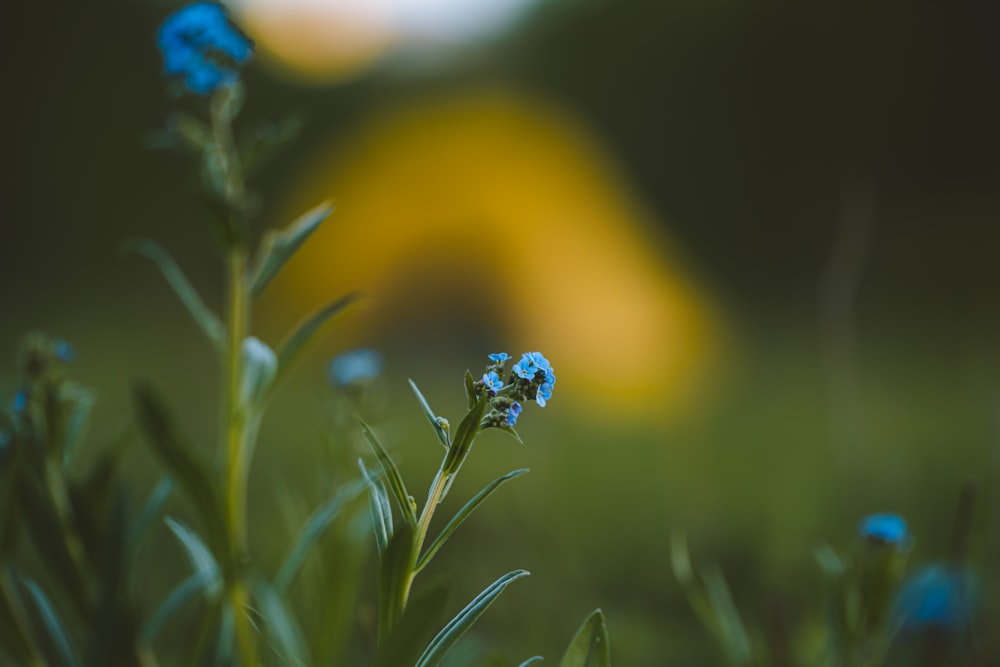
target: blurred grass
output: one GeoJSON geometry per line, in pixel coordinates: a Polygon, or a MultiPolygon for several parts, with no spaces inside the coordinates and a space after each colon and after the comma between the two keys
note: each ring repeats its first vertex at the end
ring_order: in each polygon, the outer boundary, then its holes
{"type": "MultiPolygon", "coordinates": [[[[526,585],[512,588],[484,618],[476,637],[514,660],[538,653],[557,657],[584,615],[599,605],[607,613],[617,665],[718,664],[716,648],[690,615],[668,568],[668,542],[671,531],[687,531],[696,562],[718,562],[728,577],[738,606],[759,632],[776,619],[793,624],[818,619],[820,586],[811,551],[824,540],[840,551],[852,548],[856,519],[874,511],[895,511],[908,518],[915,541],[912,563],[946,557],[952,513],[960,486],[971,476],[982,484],[972,547],[973,562],[995,568],[986,551],[989,525],[996,521],[998,355],[986,340],[942,354],[941,337],[925,329],[918,338],[884,330],[862,338],[863,362],[856,398],[863,407],[862,438],[846,455],[833,449],[819,348],[809,327],[784,325],[778,331],[744,326],[729,369],[701,411],[669,424],[652,415],[643,422],[581,412],[557,396],[545,410],[530,410],[523,420],[524,447],[501,433],[487,433],[479,442],[446,504],[452,511],[497,475],[525,466],[533,472],[507,486],[453,537],[427,572],[428,581],[447,573],[456,579],[452,602],[456,606],[501,573],[520,566],[533,573],[526,585]]],[[[288,506],[305,508],[329,494],[329,465],[334,475],[354,476],[356,457],[367,453],[356,437],[327,444],[333,394],[324,385],[324,365],[332,343],[307,358],[266,418],[251,480],[251,538],[260,561],[275,569],[298,525],[288,524],[288,506]]],[[[189,321],[135,323],[133,336],[89,324],[72,327],[79,358],[73,370],[101,396],[87,449],[128,423],[127,378],[153,376],[197,442],[213,447],[215,365],[189,321]]],[[[423,497],[442,451],[406,385],[405,376],[417,379],[435,410],[455,420],[464,404],[462,373],[479,359],[398,356],[390,347],[385,415],[370,415],[399,462],[412,494],[423,497]]],[[[163,530],[145,550],[156,577],[142,583],[146,602],[153,604],[181,574],[183,561],[163,530]]],[[[148,450],[138,442],[128,461],[137,499],[149,491],[160,472],[148,450]]],[[[364,584],[369,605],[375,602],[370,577],[364,584]]],[[[186,620],[169,631],[184,637],[186,620]]],[[[174,510],[184,516],[183,500],[173,499],[174,510]]]]}

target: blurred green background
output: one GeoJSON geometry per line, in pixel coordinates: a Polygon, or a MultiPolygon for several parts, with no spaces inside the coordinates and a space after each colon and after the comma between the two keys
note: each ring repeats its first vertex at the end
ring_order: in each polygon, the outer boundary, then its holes
{"type": "MultiPolygon", "coordinates": [[[[322,496],[316,462],[352,462],[360,450],[348,438],[326,445],[331,399],[324,364],[338,350],[361,344],[379,347],[388,359],[383,411],[371,416],[399,457],[411,488],[424,489],[440,454],[404,382],[414,377],[438,411],[456,420],[464,402],[461,378],[494,351],[543,350],[561,375],[551,406],[524,415],[524,447],[500,435],[484,435],[449,502],[455,503],[506,470],[529,466],[533,473],[505,489],[445,548],[433,569],[456,577],[456,606],[504,571],[522,566],[534,575],[505,594],[469,641],[519,659],[538,652],[555,659],[584,614],[600,605],[608,616],[617,665],[718,664],[718,652],[688,612],[668,568],[670,532],[687,531],[696,561],[717,561],[728,575],[738,604],[761,635],[793,634],[819,619],[819,582],[811,551],[822,541],[848,551],[858,517],[877,511],[899,512],[911,522],[915,563],[946,557],[957,492],[969,477],[980,485],[971,560],[995,578],[1000,564],[1000,261],[1000,44],[993,34],[1000,10],[983,2],[538,1],[501,30],[450,43],[435,32],[409,34],[397,25],[269,15],[252,2],[232,8],[263,51],[246,75],[245,127],[297,112],[305,122],[301,137],[255,177],[260,229],[278,226],[328,196],[340,207],[305,255],[264,299],[255,326],[272,343],[312,306],[357,286],[367,290],[372,306],[326,338],[272,408],[253,469],[253,539],[263,560],[279,558],[287,535],[282,495],[322,496]]],[[[76,375],[100,394],[88,444],[97,448],[130,424],[129,382],[151,376],[207,449],[215,436],[217,374],[209,348],[152,267],[115,253],[120,240],[141,235],[164,243],[213,306],[221,303],[221,265],[200,204],[193,160],[146,147],[172,105],[197,110],[194,101],[168,99],[152,37],[171,4],[103,1],[5,4],[0,10],[4,75],[0,347],[11,361],[0,368],[2,395],[13,392],[16,340],[31,328],[63,336],[77,347],[76,375]]],[[[139,443],[129,458],[138,498],[160,472],[139,443]]]]}

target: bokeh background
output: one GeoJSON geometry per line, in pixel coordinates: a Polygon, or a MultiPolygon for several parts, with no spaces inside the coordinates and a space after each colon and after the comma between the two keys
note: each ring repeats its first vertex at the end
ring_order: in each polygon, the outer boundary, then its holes
{"type": "MultiPolygon", "coordinates": [[[[429,483],[439,452],[404,381],[414,377],[438,411],[456,420],[464,402],[461,375],[495,351],[543,350],[561,378],[552,403],[523,417],[525,446],[490,433],[479,442],[452,503],[509,469],[529,466],[533,473],[504,489],[444,550],[435,568],[456,577],[456,604],[514,566],[534,573],[502,598],[465,647],[520,658],[540,652],[554,660],[584,614],[600,605],[608,616],[615,660],[620,665],[717,664],[720,654],[689,613],[669,569],[669,535],[686,531],[697,561],[720,563],[740,605],[758,635],[796,637],[790,653],[809,652],[807,627],[820,620],[820,585],[812,551],[823,542],[849,551],[857,518],[875,511],[899,512],[911,522],[915,563],[945,558],[959,489],[971,478],[979,487],[970,560],[989,578],[1000,564],[1000,261],[1000,49],[997,6],[974,2],[527,0],[460,2],[233,0],[232,14],[259,46],[259,59],[246,73],[245,129],[296,114],[302,133],[251,182],[261,202],[257,229],[276,228],[326,198],[339,209],[264,297],[256,313],[255,331],[271,344],[323,300],[358,287],[369,296],[366,308],[333,331],[303,364],[269,416],[253,473],[254,540],[263,560],[281,555],[290,495],[321,496],[316,467],[354,460],[356,442],[326,438],[334,399],[325,381],[326,362],[339,351],[361,345],[377,347],[388,360],[380,398],[372,415],[417,490],[429,483]]],[[[190,157],[149,147],[170,108],[198,109],[197,102],[168,97],[152,37],[170,2],[5,3],[0,10],[4,94],[0,258],[0,390],[12,392],[16,343],[25,330],[40,329],[65,337],[78,349],[74,370],[101,398],[89,433],[92,448],[130,429],[129,383],[150,376],[169,396],[193,437],[210,447],[215,432],[217,377],[208,345],[152,267],[115,251],[122,238],[151,237],[169,248],[212,306],[221,303],[221,263],[199,199],[197,171],[190,157]]],[[[128,459],[138,498],[160,471],[139,443],[128,459]]]]}

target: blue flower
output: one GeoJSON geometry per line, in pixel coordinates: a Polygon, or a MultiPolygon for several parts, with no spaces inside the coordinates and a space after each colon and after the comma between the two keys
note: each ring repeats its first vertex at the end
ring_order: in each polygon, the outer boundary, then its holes
{"type": "Polygon", "coordinates": [[[537,393],[535,399],[537,403],[540,407],[545,407],[547,401],[552,398],[553,383],[546,382],[540,385],[537,393]]]}
{"type": "Polygon", "coordinates": [[[523,409],[520,403],[514,401],[511,405],[507,413],[507,424],[512,427],[516,424],[517,420],[523,409]]]}
{"type": "Polygon", "coordinates": [[[341,353],[330,362],[328,370],[328,379],[333,386],[340,387],[368,382],[377,378],[381,371],[383,363],[381,355],[375,350],[368,348],[361,348],[341,353]]]}
{"type": "Polygon", "coordinates": [[[857,529],[861,537],[885,544],[893,544],[899,547],[905,546],[908,538],[906,521],[896,514],[873,514],[862,519],[859,523],[857,529]]]}
{"type": "Polygon", "coordinates": [[[199,95],[207,95],[222,86],[234,84],[238,77],[238,68],[249,60],[252,54],[252,45],[229,21],[225,10],[221,5],[211,2],[197,2],[183,8],[166,19],[158,31],[157,42],[164,59],[164,73],[183,79],[185,86],[192,92],[199,95]]]}
{"type": "Polygon", "coordinates": [[[11,410],[16,413],[20,413],[24,411],[27,406],[27,396],[25,390],[19,390],[12,399],[11,406],[11,410]]]}
{"type": "Polygon", "coordinates": [[[510,358],[508,354],[504,352],[500,352],[502,353],[497,353],[488,355],[489,359],[497,364],[502,364],[506,362],[510,358]]]}
{"type": "Polygon", "coordinates": [[[495,371],[491,371],[485,374],[484,373],[482,380],[486,387],[491,391],[496,392],[503,388],[504,384],[497,373],[495,371]]]}
{"type": "Polygon", "coordinates": [[[547,371],[551,370],[551,365],[547,359],[539,352],[531,352],[522,354],[522,362],[527,360],[529,364],[539,369],[547,371]]]}
{"type": "Polygon", "coordinates": [[[512,370],[519,378],[532,380],[539,369],[524,358],[522,356],[522,360],[516,363],[512,366],[512,370]]]}
{"type": "Polygon", "coordinates": [[[926,627],[935,627],[952,630],[962,629],[970,620],[975,610],[976,580],[968,570],[940,565],[932,565],[922,569],[903,586],[896,599],[895,609],[904,628],[914,630],[926,627]]]}

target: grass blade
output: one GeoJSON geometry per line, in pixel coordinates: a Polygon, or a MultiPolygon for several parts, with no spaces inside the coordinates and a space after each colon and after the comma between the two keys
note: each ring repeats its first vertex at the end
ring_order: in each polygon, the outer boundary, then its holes
{"type": "Polygon", "coordinates": [[[434,429],[439,440],[447,450],[450,446],[450,441],[448,432],[443,425],[440,417],[434,413],[426,399],[413,380],[410,378],[409,383],[428,421],[434,429]]]}
{"type": "Polygon", "coordinates": [[[368,470],[360,458],[359,465],[369,489],[370,509],[373,529],[376,539],[376,544],[380,557],[384,556],[388,542],[393,534],[392,514],[387,492],[378,477],[368,470]]]}
{"type": "Polygon", "coordinates": [[[261,578],[257,578],[254,583],[254,595],[265,623],[268,634],[273,641],[275,649],[285,664],[308,665],[310,661],[305,641],[298,623],[283,599],[271,585],[261,578]]]}
{"type": "Polygon", "coordinates": [[[219,319],[206,305],[169,253],[161,245],[146,239],[136,239],[121,244],[121,252],[144,256],[155,264],[195,321],[219,352],[225,350],[225,327],[219,319]]]}
{"type": "Polygon", "coordinates": [[[326,305],[302,321],[293,331],[281,346],[278,356],[278,369],[277,374],[271,386],[271,392],[287,374],[314,336],[337,316],[343,314],[351,307],[356,305],[360,299],[360,293],[352,292],[326,305]]]}
{"type": "Polygon", "coordinates": [[[415,507],[407,491],[400,473],[390,455],[375,435],[370,426],[360,417],[355,416],[361,426],[363,434],[372,449],[376,454],[388,480],[389,486],[396,500],[405,521],[412,526],[416,526],[417,522],[415,507]]]}
{"type": "Polygon", "coordinates": [[[215,584],[216,576],[210,571],[198,571],[191,575],[172,590],[163,602],[150,616],[143,625],[140,635],[144,643],[148,644],[152,642],[169,619],[188,604],[197,594],[215,584]]]}
{"type": "Polygon", "coordinates": [[[159,482],[150,495],[129,532],[127,550],[129,554],[134,554],[139,545],[146,535],[153,524],[158,521],[162,514],[166,503],[174,489],[175,484],[172,478],[166,477],[159,482]]]}
{"type": "Polygon", "coordinates": [[[280,594],[284,594],[294,579],[307,555],[337,516],[344,505],[355,499],[368,486],[364,480],[355,480],[342,488],[328,500],[315,509],[303,526],[282,565],[274,582],[274,588],[280,594]]]}
{"type": "Polygon", "coordinates": [[[327,217],[333,212],[334,206],[328,202],[324,202],[305,213],[283,230],[271,231],[264,235],[256,261],[251,273],[251,293],[253,298],[257,298],[294,254],[327,217]]]}
{"type": "Polygon", "coordinates": [[[521,663],[518,667],[527,667],[537,662],[540,662],[544,660],[543,656],[537,655],[528,659],[521,663]]]}
{"type": "Polygon", "coordinates": [[[441,547],[469,515],[502,485],[506,482],[528,472],[528,469],[518,469],[496,479],[484,488],[465,504],[454,516],[442,530],[431,544],[420,557],[415,568],[418,572],[423,569],[441,547]]]}
{"type": "Polygon", "coordinates": [[[196,573],[204,573],[209,579],[207,594],[213,598],[220,593],[222,588],[222,580],[217,562],[204,542],[197,533],[181,522],[171,517],[166,517],[165,522],[174,533],[184,547],[192,567],[196,573]]]}
{"type": "Polygon", "coordinates": [[[598,608],[587,617],[568,646],[559,667],[610,667],[610,649],[608,632],[602,611],[598,608]]]}
{"type": "Polygon", "coordinates": [[[21,577],[21,581],[24,587],[28,592],[40,617],[51,642],[51,646],[56,650],[64,665],[68,667],[81,667],[81,662],[78,651],[73,645],[64,623],[47,597],[38,585],[28,577],[21,577]]]}
{"type": "Polygon", "coordinates": [[[529,574],[526,570],[516,570],[504,575],[491,584],[475,598],[438,633],[425,650],[416,663],[415,667],[436,667],[465,633],[491,605],[510,583],[529,574]]]}

